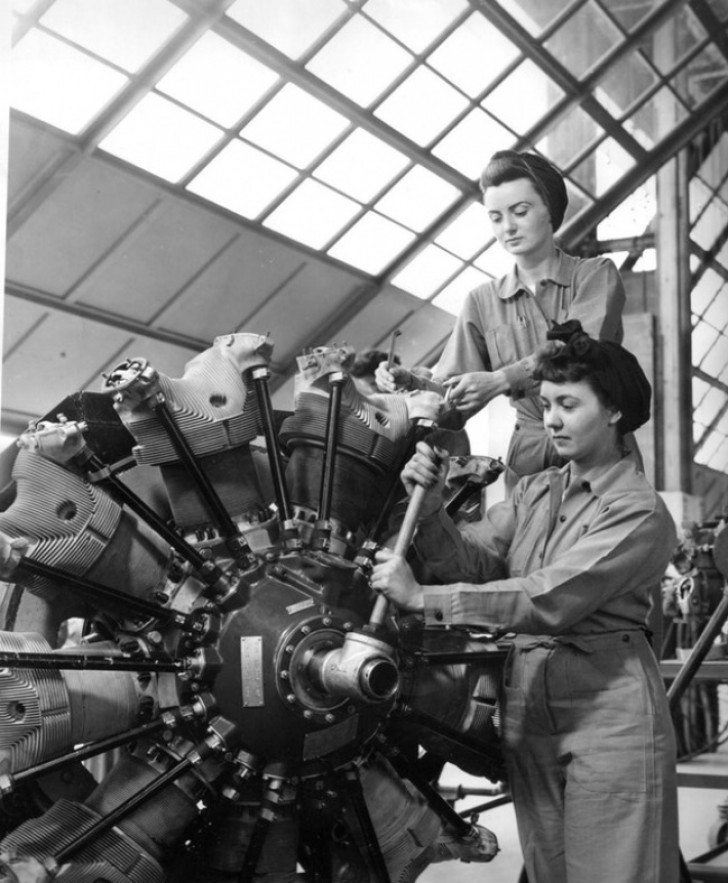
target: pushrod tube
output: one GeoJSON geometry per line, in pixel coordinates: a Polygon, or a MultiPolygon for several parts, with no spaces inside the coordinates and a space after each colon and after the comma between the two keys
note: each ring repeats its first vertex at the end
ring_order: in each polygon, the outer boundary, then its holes
{"type": "Polygon", "coordinates": [[[333,480],[335,472],[338,434],[339,430],[341,404],[343,387],[346,377],[343,373],[336,371],[329,376],[329,383],[330,391],[324,455],[322,467],[318,517],[319,521],[330,521],[333,495],[333,480]]]}
{"type": "Polygon", "coordinates": [[[285,480],[283,464],[276,434],[268,381],[270,377],[270,372],[266,365],[252,369],[250,375],[256,390],[264,435],[265,439],[277,507],[282,521],[288,521],[292,519],[293,513],[285,480]]]}

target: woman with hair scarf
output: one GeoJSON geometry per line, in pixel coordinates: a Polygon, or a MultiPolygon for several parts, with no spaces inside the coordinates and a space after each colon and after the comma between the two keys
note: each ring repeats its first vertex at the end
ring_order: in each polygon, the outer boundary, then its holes
{"type": "Polygon", "coordinates": [[[377,383],[384,392],[425,386],[449,390],[448,401],[467,419],[499,395],[509,395],[517,412],[515,428],[506,458],[506,466],[516,474],[507,484],[512,485],[521,475],[534,474],[551,465],[563,465],[563,459],[542,429],[542,414],[533,377],[536,350],[553,324],[576,318],[592,337],[622,342],[621,317],[626,295],[614,262],[602,257],[581,259],[567,255],[556,246],[554,237],[563,220],[569,197],[561,174],[549,161],[536,154],[506,150],[495,153],[479,179],[485,207],[495,238],[516,261],[511,273],[471,290],[429,383],[401,366],[389,370],[384,362],[377,369],[377,383]]]}
{"type": "Polygon", "coordinates": [[[544,426],[553,446],[568,463],[521,479],[509,499],[490,508],[483,520],[457,529],[442,509],[440,489],[444,464],[422,443],[401,476],[409,493],[418,485],[427,489],[414,544],[443,585],[419,585],[404,559],[387,550],[378,551],[371,584],[401,610],[422,614],[426,625],[470,629],[513,637],[504,682],[503,747],[529,883],[637,883],[677,883],[679,875],[675,742],[666,694],[645,627],[651,597],[660,584],[676,542],[676,529],[664,504],[623,446],[623,437],[649,420],[651,388],[636,358],[617,343],[593,340],[574,322],[554,334],[562,344],[537,367],[544,426]]]}

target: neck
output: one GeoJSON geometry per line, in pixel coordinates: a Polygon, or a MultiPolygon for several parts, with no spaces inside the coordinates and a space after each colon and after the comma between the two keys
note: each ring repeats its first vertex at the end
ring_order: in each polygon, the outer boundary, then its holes
{"type": "Polygon", "coordinates": [[[525,255],[519,255],[517,261],[517,271],[520,280],[530,286],[547,276],[557,258],[557,253],[555,245],[551,243],[539,252],[525,255]]]}
{"type": "Polygon", "coordinates": [[[572,460],[570,466],[571,476],[572,480],[577,479],[590,482],[607,471],[622,459],[624,453],[620,444],[599,455],[581,460],[572,460]]]}

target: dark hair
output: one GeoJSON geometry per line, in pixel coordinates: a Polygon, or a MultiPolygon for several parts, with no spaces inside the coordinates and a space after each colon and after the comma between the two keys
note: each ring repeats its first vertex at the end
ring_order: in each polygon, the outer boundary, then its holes
{"type": "MultiPolygon", "coordinates": [[[[360,377],[374,374],[378,365],[382,362],[388,360],[389,353],[375,349],[370,349],[362,352],[357,355],[349,373],[353,377],[360,377]]],[[[402,362],[396,354],[393,358],[393,362],[398,365],[402,362]]]]}
{"type": "Polygon", "coordinates": [[[606,408],[622,412],[616,428],[620,434],[634,431],[650,419],[651,386],[639,362],[633,354],[616,342],[593,339],[584,332],[579,321],[570,320],[560,325],[555,323],[547,335],[549,339],[561,342],[562,346],[547,354],[541,355],[534,376],[535,380],[544,380],[556,383],[586,381],[606,408]]]}
{"type": "Polygon", "coordinates": [[[548,209],[554,231],[561,226],[568,203],[568,196],[562,174],[554,165],[542,156],[532,153],[521,153],[511,150],[504,150],[494,153],[480,177],[480,187],[484,196],[488,187],[497,186],[504,183],[525,178],[531,181],[548,209]]]}

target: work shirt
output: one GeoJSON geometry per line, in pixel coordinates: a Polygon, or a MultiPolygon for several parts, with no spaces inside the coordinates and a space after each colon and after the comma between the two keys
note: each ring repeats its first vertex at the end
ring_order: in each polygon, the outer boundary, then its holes
{"type": "Polygon", "coordinates": [[[520,479],[509,499],[491,507],[481,521],[457,528],[442,509],[420,522],[414,544],[438,579],[449,585],[424,586],[425,620],[428,625],[472,626],[497,633],[512,632],[541,635],[585,635],[628,628],[644,628],[652,594],[659,585],[676,542],[676,528],[664,504],[635,463],[634,454],[629,453],[592,482],[571,481],[571,464],[520,479]]]}
{"type": "Polygon", "coordinates": [[[509,392],[521,420],[540,426],[543,411],[537,396],[538,389],[532,375],[536,365],[535,350],[544,343],[553,322],[562,323],[570,319],[579,320],[584,330],[592,337],[621,342],[623,334],[621,316],[625,301],[624,287],[616,266],[610,259],[601,257],[581,259],[570,256],[557,249],[557,259],[550,274],[540,281],[535,296],[519,279],[516,267],[504,277],[484,284],[470,292],[434,372],[433,379],[440,381],[463,373],[504,370],[509,384],[509,392]]]}

